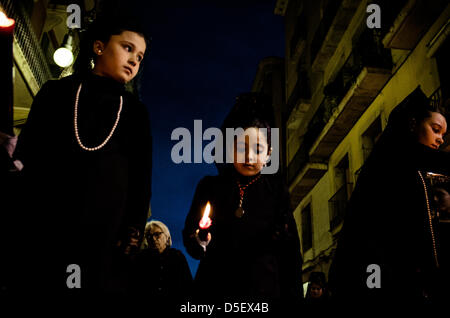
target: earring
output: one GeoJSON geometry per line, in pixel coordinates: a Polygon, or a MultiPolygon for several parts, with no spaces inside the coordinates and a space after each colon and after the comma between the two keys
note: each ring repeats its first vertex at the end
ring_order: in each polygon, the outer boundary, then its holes
{"type": "Polygon", "coordinates": [[[267,163],[271,160],[270,155],[265,162],[263,166],[266,167],[267,167],[267,163]]]}

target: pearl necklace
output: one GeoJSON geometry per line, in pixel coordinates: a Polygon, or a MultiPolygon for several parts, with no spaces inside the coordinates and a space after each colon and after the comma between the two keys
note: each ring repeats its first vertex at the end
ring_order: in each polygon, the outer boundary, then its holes
{"type": "Polygon", "coordinates": [[[104,141],[98,146],[90,148],[83,145],[79,136],[78,125],[77,126],[78,112],[78,107],[79,97],[82,86],[81,82],[77,90],[74,108],[74,126],[75,136],[80,147],[85,150],[88,151],[95,151],[100,149],[106,145],[112,136],[117,126],[120,119],[120,115],[122,110],[123,100],[122,96],[120,96],[120,102],[119,109],[118,111],[116,120],[113,127],[111,131],[104,141]]]}
{"type": "Polygon", "coordinates": [[[440,267],[437,253],[436,242],[435,234],[433,228],[433,223],[429,201],[427,186],[425,181],[420,171],[418,171],[419,176],[423,184],[426,204],[429,223],[429,226],[431,235],[432,243],[434,258],[436,267],[438,268],[440,267]]]}

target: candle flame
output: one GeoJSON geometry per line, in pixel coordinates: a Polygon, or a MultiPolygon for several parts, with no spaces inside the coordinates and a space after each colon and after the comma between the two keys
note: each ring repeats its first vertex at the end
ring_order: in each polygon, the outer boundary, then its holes
{"type": "Polygon", "coordinates": [[[14,25],[15,21],[16,20],[8,18],[4,12],[0,11],[0,27],[9,27],[13,25],[14,25]]]}
{"type": "Polygon", "coordinates": [[[199,223],[200,228],[202,229],[206,229],[210,227],[212,222],[209,216],[211,208],[210,202],[208,201],[204,210],[203,216],[199,223]]]}

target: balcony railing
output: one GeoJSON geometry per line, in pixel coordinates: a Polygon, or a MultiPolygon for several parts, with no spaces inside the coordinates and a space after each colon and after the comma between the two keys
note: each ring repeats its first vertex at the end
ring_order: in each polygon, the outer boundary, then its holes
{"type": "Polygon", "coordinates": [[[288,166],[287,173],[287,179],[289,184],[292,183],[295,178],[308,161],[309,160],[309,156],[308,155],[309,149],[308,149],[302,145],[304,144],[302,144],[291,161],[288,166]]]}
{"type": "Polygon", "coordinates": [[[310,87],[309,78],[306,71],[300,70],[296,84],[292,91],[288,99],[287,104],[287,112],[288,118],[295,107],[298,103],[300,99],[309,100],[311,99],[311,92],[310,87]]]}
{"type": "Polygon", "coordinates": [[[342,141],[374,99],[388,80],[391,75],[392,65],[390,51],[382,46],[380,37],[377,31],[366,29],[355,44],[352,52],[345,63],[331,83],[324,87],[324,97],[322,104],[319,108],[323,108],[323,116],[322,120],[326,123],[325,128],[313,145],[310,155],[314,160],[327,160],[338,145],[342,141]]]}
{"type": "Polygon", "coordinates": [[[366,29],[361,35],[357,43],[355,44],[351,53],[333,81],[324,87],[324,91],[325,99],[324,98],[325,118],[326,122],[330,118],[342,99],[350,88],[356,81],[359,75],[365,67],[388,69],[392,69],[392,59],[390,50],[384,48],[381,42],[381,35],[380,31],[366,29]]]}
{"type": "Polygon", "coordinates": [[[20,1],[4,0],[0,0],[0,4],[5,10],[7,15],[16,21],[15,33],[14,37],[18,44],[24,56],[39,87],[39,88],[48,80],[52,78],[51,73],[37,38],[33,30],[28,14],[20,1]]]}
{"type": "Polygon", "coordinates": [[[441,87],[439,87],[431,94],[429,98],[430,102],[433,106],[440,107],[444,106],[442,105],[443,101],[442,96],[442,91],[441,87]]]}
{"type": "Polygon", "coordinates": [[[323,103],[316,111],[316,112],[311,120],[308,125],[307,131],[305,135],[302,143],[296,153],[294,157],[288,167],[288,179],[289,185],[295,179],[298,174],[309,161],[309,151],[314,142],[321,132],[324,127],[326,123],[323,119],[324,119],[324,110],[323,103]]]}
{"type": "Polygon", "coordinates": [[[312,39],[309,49],[313,72],[323,72],[331,58],[334,54],[349,26],[358,8],[361,4],[360,0],[335,0],[331,1],[327,1],[327,5],[324,9],[322,19],[319,24],[312,39]]]}
{"type": "Polygon", "coordinates": [[[382,19],[381,36],[384,37],[389,31],[395,20],[398,16],[405,5],[408,1],[406,0],[398,0],[394,1],[390,0],[377,0],[373,1],[369,1],[370,3],[374,3],[380,6],[382,13],[382,19]]]}
{"type": "Polygon", "coordinates": [[[304,19],[305,19],[305,16],[301,16],[298,20],[296,27],[290,42],[290,57],[293,58],[298,58],[299,50],[300,52],[299,47],[300,47],[303,40],[303,43],[306,39],[306,27],[304,19]]]}
{"type": "Polygon", "coordinates": [[[324,173],[322,166],[303,170],[313,163],[325,163],[329,157],[351,129],[390,77],[392,65],[390,52],[382,46],[380,35],[371,30],[367,30],[362,33],[351,54],[333,82],[324,88],[324,98],[309,123],[303,141],[288,168],[288,180],[293,192],[298,193],[298,200],[302,197],[308,189],[311,189],[324,173]],[[294,184],[296,177],[300,175],[304,170],[304,178],[310,178],[306,180],[300,180],[294,184]]]}
{"type": "Polygon", "coordinates": [[[421,0],[395,1],[390,1],[384,0],[386,8],[389,8],[386,13],[393,11],[390,18],[394,17],[393,21],[387,21],[389,30],[384,37],[383,42],[387,48],[410,50],[414,48],[423,36],[428,28],[433,24],[442,13],[448,5],[448,0],[437,0],[431,1],[425,0],[421,0]]]}
{"type": "Polygon", "coordinates": [[[351,184],[346,183],[328,200],[330,215],[330,230],[333,230],[339,226],[343,222],[347,206],[348,200],[348,193],[347,189],[351,184]]]}
{"type": "Polygon", "coordinates": [[[314,35],[313,39],[311,43],[311,60],[314,61],[324,42],[327,34],[332,24],[338,10],[343,0],[336,0],[334,1],[329,1],[328,5],[324,11],[324,14],[314,35]]]}
{"type": "Polygon", "coordinates": [[[344,96],[351,86],[351,85],[355,83],[358,76],[360,74],[364,67],[370,67],[386,69],[392,69],[392,57],[389,49],[385,49],[382,43],[381,32],[376,30],[369,29],[365,29],[361,35],[358,41],[354,46],[352,52],[333,81],[324,88],[324,93],[330,100],[336,106],[344,96]]]}

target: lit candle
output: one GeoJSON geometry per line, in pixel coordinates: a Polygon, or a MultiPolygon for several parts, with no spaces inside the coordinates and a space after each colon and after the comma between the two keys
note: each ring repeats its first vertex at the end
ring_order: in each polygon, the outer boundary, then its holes
{"type": "Polygon", "coordinates": [[[12,136],[13,134],[13,80],[12,76],[13,58],[13,52],[12,48],[13,38],[13,33],[15,24],[14,20],[7,17],[4,12],[0,11],[0,77],[5,79],[4,84],[0,86],[0,98],[3,98],[0,102],[0,131],[8,134],[12,136]]]}
{"type": "Polygon", "coordinates": [[[205,207],[203,215],[200,221],[199,222],[199,231],[198,235],[200,239],[200,240],[205,241],[207,240],[207,236],[209,232],[209,229],[212,223],[212,221],[210,217],[211,206],[209,201],[208,201],[205,207]]]}

